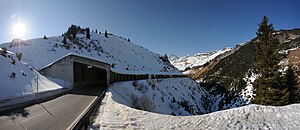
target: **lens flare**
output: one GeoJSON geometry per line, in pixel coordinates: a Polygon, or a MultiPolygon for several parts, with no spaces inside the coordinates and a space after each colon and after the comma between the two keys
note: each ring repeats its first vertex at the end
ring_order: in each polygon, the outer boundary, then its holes
{"type": "Polygon", "coordinates": [[[15,38],[19,38],[20,39],[24,37],[26,33],[26,25],[23,23],[19,22],[15,24],[14,24],[12,28],[12,32],[15,38]]]}

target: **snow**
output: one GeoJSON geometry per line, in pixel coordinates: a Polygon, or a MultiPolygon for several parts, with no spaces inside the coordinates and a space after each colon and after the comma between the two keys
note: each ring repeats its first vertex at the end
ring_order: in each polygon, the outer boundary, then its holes
{"type": "MultiPolygon", "coordinates": [[[[67,83],[57,79],[50,79],[41,75],[35,70],[24,62],[22,61],[17,60],[17,59],[14,53],[10,52],[7,52],[6,57],[1,55],[0,56],[0,69],[0,76],[1,82],[0,89],[1,93],[0,94],[0,99],[1,103],[0,106],[11,104],[12,100],[12,99],[16,99],[20,100],[19,98],[23,96],[32,95],[36,94],[37,93],[55,90],[69,87],[69,83],[67,83]],[[12,73],[16,73],[15,77],[11,77],[12,73]],[[58,83],[61,83],[61,85],[57,84],[58,83]],[[52,81],[56,81],[57,83],[54,82],[52,81]],[[13,61],[15,61],[14,65],[13,61]]],[[[28,99],[24,99],[23,101],[24,101],[28,99]]]]}
{"type": "Polygon", "coordinates": [[[232,50],[232,48],[225,48],[221,50],[214,51],[203,53],[196,53],[198,54],[183,56],[185,57],[176,58],[176,56],[172,55],[170,55],[170,62],[176,67],[180,70],[183,71],[187,68],[191,68],[204,65],[206,63],[212,60],[218,56],[228,51],[232,50]]]}
{"type": "Polygon", "coordinates": [[[251,73],[251,75],[244,78],[245,83],[246,81],[246,87],[243,89],[242,90],[239,94],[239,96],[240,94],[243,100],[244,98],[245,104],[250,104],[250,101],[253,100],[255,95],[253,91],[254,90],[253,83],[257,78],[260,75],[253,73],[251,73]]]}
{"type": "Polygon", "coordinates": [[[170,74],[182,74],[170,64],[164,62],[160,59],[158,54],[152,52],[142,47],[127,41],[127,39],[118,36],[112,35],[108,35],[108,39],[103,35],[91,32],[91,39],[87,39],[84,34],[77,34],[77,43],[67,40],[68,44],[64,45],[62,42],[63,36],[51,37],[47,39],[40,38],[23,41],[20,45],[13,42],[0,45],[7,47],[9,51],[17,52],[21,52],[23,55],[23,60],[38,70],[39,70],[59,59],[71,53],[72,54],[95,59],[109,64],[113,65],[112,70],[116,72],[134,74],[134,73],[141,74],[141,73],[146,74],[160,74],[165,73],[170,74]],[[64,47],[66,46],[70,46],[70,48],[64,47]]]}
{"type": "Polygon", "coordinates": [[[273,130],[287,129],[296,130],[300,128],[300,121],[299,117],[300,111],[300,104],[296,104],[280,107],[269,106],[255,105],[250,105],[242,107],[225,110],[203,115],[191,116],[174,116],[154,113],[135,109],[129,107],[125,105],[119,103],[115,101],[115,94],[112,92],[107,92],[102,104],[99,110],[98,116],[95,120],[94,124],[91,128],[110,129],[215,129],[219,130],[230,129],[275,129],[273,130]]]}
{"type": "Polygon", "coordinates": [[[289,51],[293,51],[298,49],[300,47],[293,47],[295,48],[291,48],[286,50],[281,50],[277,53],[284,54],[288,54],[289,51]]]}
{"type": "Polygon", "coordinates": [[[178,56],[174,54],[172,54],[168,55],[169,62],[170,61],[174,61],[180,58],[179,56],[178,58],[178,56]]]}
{"type": "Polygon", "coordinates": [[[147,98],[153,103],[152,107],[153,108],[149,111],[162,114],[184,115],[184,116],[208,113],[208,112],[203,101],[207,96],[196,82],[188,78],[174,78],[170,79],[155,79],[147,80],[131,81],[115,83],[108,88],[108,92],[113,94],[113,98],[116,102],[132,107],[136,107],[137,105],[133,103],[133,97],[139,98],[143,97],[143,96],[147,98]],[[183,101],[187,103],[187,106],[182,105],[183,101]]]}

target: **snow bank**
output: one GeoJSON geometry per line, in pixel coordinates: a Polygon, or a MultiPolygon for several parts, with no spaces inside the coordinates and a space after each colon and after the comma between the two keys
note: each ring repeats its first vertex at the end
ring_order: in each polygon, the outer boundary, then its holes
{"type": "Polygon", "coordinates": [[[212,129],[216,130],[233,129],[270,129],[275,130],[288,129],[295,130],[300,129],[300,104],[295,104],[287,106],[280,107],[276,107],[256,105],[252,105],[220,111],[204,115],[194,116],[174,116],[158,114],[134,109],[127,106],[114,101],[114,95],[112,92],[108,92],[105,97],[101,106],[98,116],[95,120],[94,126],[90,128],[111,129],[212,129]]]}
{"type": "MultiPolygon", "coordinates": [[[[3,104],[6,100],[10,99],[9,100],[21,97],[26,95],[30,95],[34,94],[38,92],[42,92],[59,89],[66,87],[69,87],[69,84],[60,80],[56,79],[51,80],[45,77],[41,75],[36,71],[25,63],[25,62],[17,60],[17,59],[14,53],[8,52],[6,57],[1,55],[0,56],[0,80],[1,78],[0,85],[0,100],[3,104]],[[56,84],[61,82],[61,84],[62,85],[56,84]],[[15,76],[12,76],[14,72],[15,76]],[[54,82],[52,80],[56,81],[57,82],[57,83],[54,82]]],[[[0,106],[2,105],[1,103],[0,106]]]]}

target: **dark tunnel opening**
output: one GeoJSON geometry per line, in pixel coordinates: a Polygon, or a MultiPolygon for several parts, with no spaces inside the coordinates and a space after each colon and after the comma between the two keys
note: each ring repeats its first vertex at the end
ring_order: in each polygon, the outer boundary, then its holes
{"type": "Polygon", "coordinates": [[[102,86],[106,86],[107,78],[106,70],[93,66],[76,62],[75,61],[73,65],[74,79],[74,87],[82,87],[89,86],[87,87],[102,86]]]}

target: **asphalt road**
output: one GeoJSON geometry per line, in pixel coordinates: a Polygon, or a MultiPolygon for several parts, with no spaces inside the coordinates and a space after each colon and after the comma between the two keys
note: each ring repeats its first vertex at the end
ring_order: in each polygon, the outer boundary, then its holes
{"type": "Polygon", "coordinates": [[[21,130],[25,129],[32,130],[64,130],[68,128],[76,119],[97,97],[103,90],[105,88],[97,87],[84,87],[78,88],[73,90],[67,94],[46,102],[39,104],[34,105],[29,107],[12,112],[0,117],[0,130],[21,130]]]}

